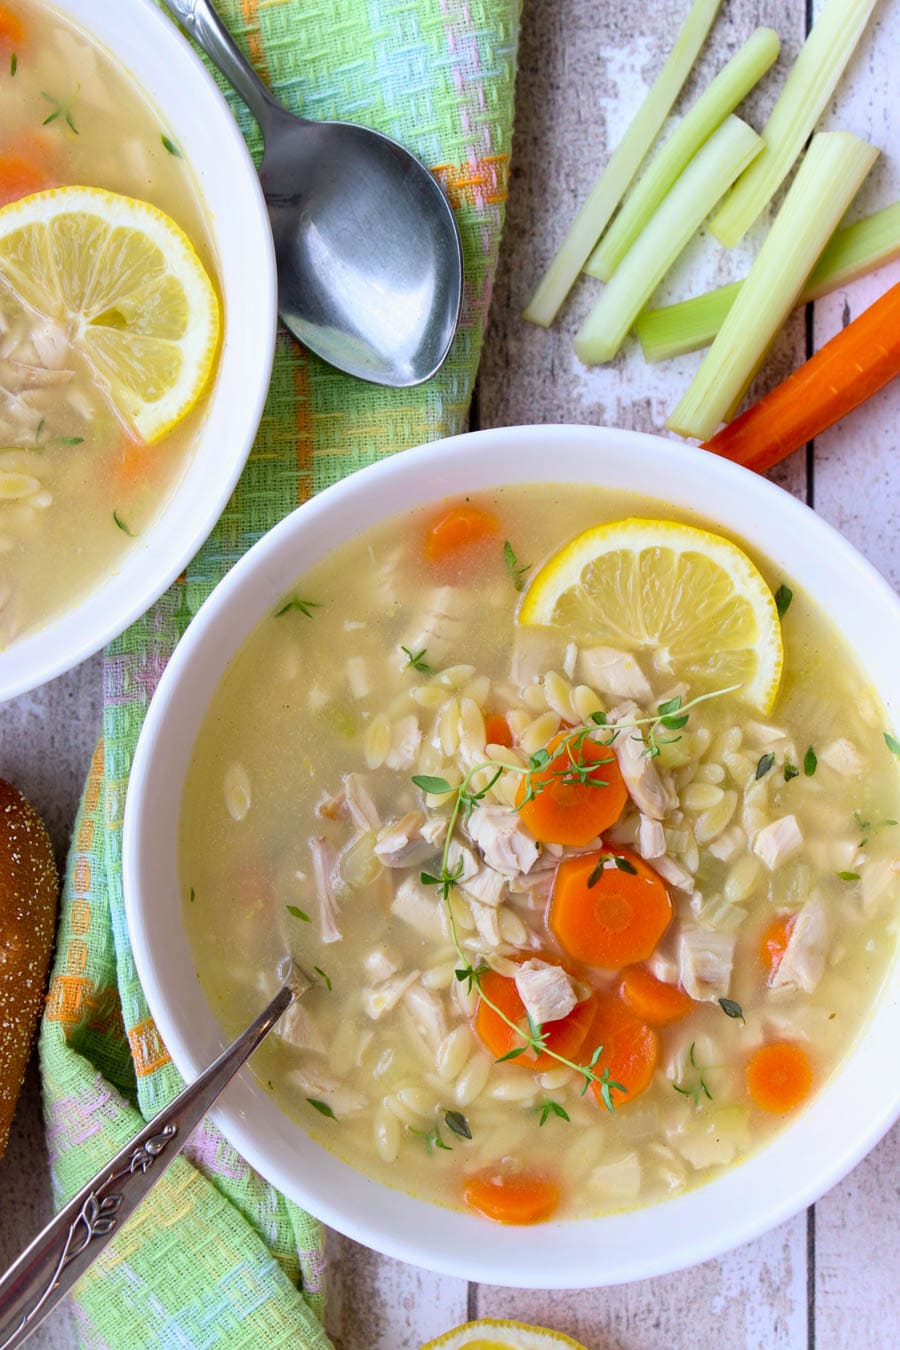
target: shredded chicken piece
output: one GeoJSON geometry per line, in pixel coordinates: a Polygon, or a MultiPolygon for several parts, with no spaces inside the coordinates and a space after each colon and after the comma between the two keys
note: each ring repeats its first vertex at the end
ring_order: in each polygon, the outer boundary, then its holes
{"type": "Polygon", "coordinates": [[[69,343],[65,330],[57,323],[48,320],[37,325],[31,330],[30,338],[38,359],[45,368],[51,370],[59,370],[64,366],[70,350],[69,343]]]}
{"type": "Polygon", "coordinates": [[[441,907],[434,894],[428,894],[415,877],[405,878],[398,888],[391,903],[390,910],[393,915],[410,926],[422,937],[431,942],[440,941],[444,935],[444,924],[441,907]]]}
{"type": "Polygon", "coordinates": [[[458,873],[457,879],[459,883],[465,885],[476,876],[479,870],[479,863],[472,851],[454,839],[450,844],[447,854],[450,871],[455,875],[458,873]]]}
{"type": "MultiPolygon", "coordinates": [[[[643,736],[639,728],[627,727],[620,731],[612,745],[624,782],[632,799],[643,815],[659,821],[677,806],[677,798],[669,775],[659,771],[652,758],[647,754],[643,736]]],[[[631,721],[640,710],[632,703],[625,703],[610,715],[610,721],[631,721]]]]}
{"type": "Polygon", "coordinates": [[[373,851],[383,865],[390,868],[416,867],[434,854],[434,848],[420,833],[425,818],[423,812],[416,810],[408,813],[400,819],[386,824],[378,832],[373,851]]]}
{"type": "Polygon", "coordinates": [[[713,1001],[727,995],[730,983],[736,938],[736,934],[710,930],[685,924],[680,931],[678,947],[680,984],[692,998],[701,1001],[713,1001]]]}
{"type": "Polygon", "coordinates": [[[765,864],[770,870],[774,871],[797,854],[803,846],[803,837],[795,816],[791,814],[771,822],[756,833],[752,846],[753,851],[765,864]]]}
{"type": "Polygon", "coordinates": [[[494,907],[480,903],[476,900],[469,899],[468,904],[480,938],[488,947],[493,949],[501,946],[503,939],[499,925],[499,911],[494,907]]]}
{"type": "Polygon", "coordinates": [[[338,907],[333,887],[337,858],[333,845],[327,840],[321,838],[310,840],[309,846],[312,855],[313,867],[320,912],[320,933],[321,941],[326,944],[342,940],[343,936],[337,925],[338,907]]]}
{"type": "Polygon", "coordinates": [[[362,774],[355,772],[350,772],[344,776],[344,789],[346,802],[351,818],[358,829],[365,831],[372,829],[377,830],[381,824],[380,816],[362,774]]]}
{"type": "Polygon", "coordinates": [[[388,768],[405,771],[413,766],[421,743],[422,733],[415,715],[410,714],[399,719],[393,726],[391,746],[385,761],[388,768]]]}
{"type": "Polygon", "coordinates": [[[666,851],[666,844],[665,833],[660,822],[641,813],[638,840],[638,851],[643,858],[648,860],[662,857],[666,851]]]}
{"type": "Polygon", "coordinates": [[[446,1020],[442,1000],[433,992],[428,990],[420,983],[413,983],[406,990],[403,996],[404,1004],[431,1050],[435,1051],[447,1032],[446,1020]]]}
{"type": "Polygon", "coordinates": [[[818,895],[813,895],[803,906],[795,918],[784,953],[770,981],[771,988],[813,993],[824,972],[827,952],[832,930],[832,925],[824,903],[818,895]]]}
{"type": "Polygon", "coordinates": [[[363,967],[369,977],[378,982],[386,980],[400,969],[401,963],[395,952],[381,942],[369,951],[363,961],[363,967]]]}
{"type": "Polygon", "coordinates": [[[445,586],[432,589],[426,605],[418,615],[402,644],[414,653],[426,649],[429,664],[442,663],[450,652],[459,646],[467,627],[472,593],[463,587],[445,586]]]}
{"type": "Polygon", "coordinates": [[[446,817],[440,816],[435,816],[425,820],[420,829],[421,836],[435,847],[441,846],[446,836],[448,821],[446,817]]]}
{"type": "Polygon", "coordinates": [[[572,982],[567,974],[561,967],[533,959],[518,965],[515,977],[516,988],[527,1012],[535,1023],[539,1025],[566,1017],[574,1008],[578,1002],[572,982]]]}
{"type": "Polygon", "coordinates": [[[420,972],[415,970],[394,975],[375,986],[362,989],[362,1005],[365,1012],[371,1020],[378,1020],[386,1013],[394,1009],[410,987],[419,978],[420,972]]]}
{"type": "Polygon", "coordinates": [[[302,1002],[295,1000],[284,1013],[278,1023],[275,1035],[299,1049],[322,1055],[327,1053],[326,1044],[320,1031],[302,1002]]]}
{"type": "Polygon", "coordinates": [[[685,866],[668,855],[664,855],[653,860],[653,869],[671,885],[689,895],[693,894],[695,887],[694,878],[685,866]]]}
{"type": "Polygon", "coordinates": [[[863,762],[854,744],[847,737],[841,737],[832,742],[822,750],[818,757],[820,763],[824,763],[843,776],[856,777],[861,775],[864,767],[863,762]]]}
{"type": "Polygon", "coordinates": [[[774,725],[767,724],[752,720],[747,720],[743,730],[744,738],[755,748],[762,750],[772,747],[787,738],[787,731],[774,725]]]}
{"type": "Polygon", "coordinates": [[[474,874],[462,882],[463,888],[469,896],[473,897],[481,903],[495,908],[502,903],[507,889],[507,879],[500,873],[487,866],[480,866],[474,874]]]}
{"type": "Polygon", "coordinates": [[[549,670],[558,670],[565,665],[566,640],[560,629],[540,625],[516,626],[514,635],[511,673],[512,681],[521,689],[537,682],[549,670]]]}
{"type": "Polygon", "coordinates": [[[900,897],[900,859],[890,859],[886,858],[868,862],[862,873],[861,885],[863,913],[867,916],[871,916],[881,907],[884,902],[894,896],[900,897]]]}
{"type": "Polygon", "coordinates": [[[475,807],[466,823],[467,832],[480,851],[487,865],[507,877],[529,872],[538,858],[539,852],[538,845],[525,831],[518,814],[509,807],[491,804],[475,807]]]}
{"type": "Polygon", "coordinates": [[[747,842],[745,833],[741,827],[735,824],[730,826],[708,845],[708,850],[713,856],[726,863],[734,862],[743,852],[747,842]]]}
{"type": "Polygon", "coordinates": [[[332,1075],[320,1068],[305,1065],[301,1068],[292,1069],[287,1076],[290,1081],[297,1084],[305,1097],[321,1101],[328,1105],[339,1119],[356,1114],[364,1109],[367,1104],[367,1099],[364,1095],[332,1075]]]}
{"type": "Polygon", "coordinates": [[[656,978],[664,983],[677,984],[679,979],[680,965],[677,952],[678,944],[678,938],[677,927],[673,925],[667,931],[646,963],[647,967],[656,978]]]}
{"type": "Polygon", "coordinates": [[[598,646],[580,651],[577,670],[580,680],[602,693],[615,698],[632,699],[642,704],[648,704],[652,697],[652,688],[635,657],[631,654],[610,647],[598,646]]]}

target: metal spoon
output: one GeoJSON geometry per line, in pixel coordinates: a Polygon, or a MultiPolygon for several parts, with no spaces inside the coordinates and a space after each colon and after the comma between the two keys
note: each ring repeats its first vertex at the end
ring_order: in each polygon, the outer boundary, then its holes
{"type": "Polygon", "coordinates": [[[421,162],[388,137],[368,128],[342,122],[314,122],[289,114],[255,75],[208,0],[163,0],[243,99],[261,128],[265,147],[260,176],[275,240],[281,319],[298,339],[332,365],[370,382],[399,388],[421,383],[435,373],[447,356],[458,322],[463,272],[461,246],[453,212],[439,185],[421,162]]]}
{"type": "Polygon", "coordinates": [[[56,1215],[0,1279],[0,1350],[10,1350],[24,1343],[40,1323],[67,1294],[169,1166],[227,1085],[291,1004],[316,983],[288,957],[278,974],[285,984],[255,1021],[189,1086],[157,1115],[56,1215]]]}

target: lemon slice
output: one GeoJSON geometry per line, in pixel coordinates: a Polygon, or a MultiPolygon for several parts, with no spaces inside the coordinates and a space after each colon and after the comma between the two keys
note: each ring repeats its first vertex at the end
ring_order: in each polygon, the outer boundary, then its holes
{"type": "Polygon", "coordinates": [[[27,305],[60,327],[105,386],[116,409],[145,443],[157,441],[195,406],[210,375],[219,336],[219,305],[215,290],[191,242],[176,223],[153,205],[96,188],[62,187],[28,196],[0,209],[0,275],[27,305]]]}
{"type": "Polygon", "coordinates": [[[775,700],[783,666],[781,627],[773,595],[759,571],[742,550],[722,536],[677,522],[632,518],[587,529],[555,554],[533,578],[524,597],[517,620],[524,625],[540,624],[561,627],[580,643],[601,643],[632,654],[647,651],[656,670],[686,680],[693,690],[741,686],[740,696],[760,711],[769,712],[775,700]]]}
{"type": "Polygon", "coordinates": [[[500,1350],[564,1350],[587,1350],[582,1344],[561,1333],[511,1320],[481,1319],[456,1328],[422,1346],[421,1350],[500,1350]]]}

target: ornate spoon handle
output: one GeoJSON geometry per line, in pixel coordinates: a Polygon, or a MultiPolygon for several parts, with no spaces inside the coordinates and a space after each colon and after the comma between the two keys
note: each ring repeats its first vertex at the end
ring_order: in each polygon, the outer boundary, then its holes
{"type": "Polygon", "coordinates": [[[157,1115],[57,1214],[0,1279],[0,1350],[9,1350],[22,1344],[92,1263],[180,1151],[216,1099],[296,997],[310,986],[293,975],[264,1011],[219,1058],[157,1115]]]}

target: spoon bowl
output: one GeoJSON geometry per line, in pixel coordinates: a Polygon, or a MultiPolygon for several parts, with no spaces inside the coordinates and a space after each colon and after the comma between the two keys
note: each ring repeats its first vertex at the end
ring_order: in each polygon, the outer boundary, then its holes
{"type": "Polygon", "coordinates": [[[232,39],[208,0],[163,0],[167,6],[241,96],[260,126],[265,148],[259,176],[270,215],[277,261],[280,317],[299,340],[333,366],[373,383],[405,388],[428,380],[444,362],[456,333],[462,294],[463,268],[461,244],[451,206],[436,180],[423,164],[395,141],[372,129],[340,121],[313,122],[289,113],[261,82],[232,39]]]}

